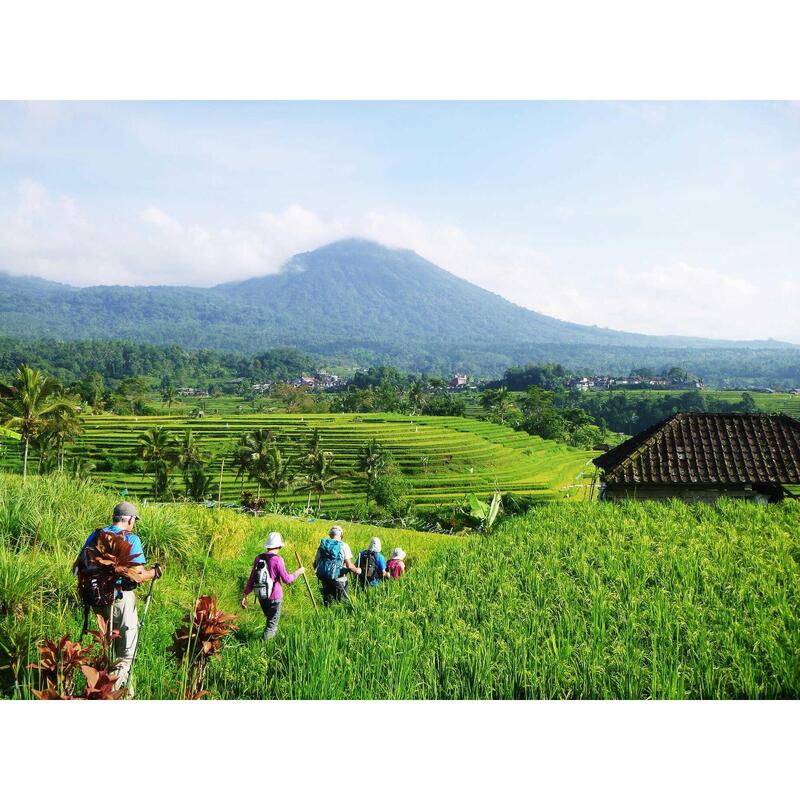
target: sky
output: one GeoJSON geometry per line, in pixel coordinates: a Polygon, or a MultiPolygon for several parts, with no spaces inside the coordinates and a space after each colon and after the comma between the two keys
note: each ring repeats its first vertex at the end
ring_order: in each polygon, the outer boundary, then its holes
{"type": "Polygon", "coordinates": [[[773,338],[800,343],[800,104],[766,102],[688,103],[594,102],[226,102],[216,103],[0,103],[0,270],[73,284],[180,284],[202,286],[276,272],[289,256],[347,236],[363,236],[390,246],[411,248],[443,268],[525,307],[569,321],[639,332],[744,339],[773,338]]]}

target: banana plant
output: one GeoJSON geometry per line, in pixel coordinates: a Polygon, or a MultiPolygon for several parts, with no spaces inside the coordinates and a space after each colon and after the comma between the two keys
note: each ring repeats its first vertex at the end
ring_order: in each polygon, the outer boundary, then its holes
{"type": "Polygon", "coordinates": [[[473,493],[469,494],[466,499],[466,506],[465,510],[468,516],[473,523],[472,527],[487,532],[491,531],[502,509],[501,494],[495,491],[489,503],[484,502],[473,493]]]}

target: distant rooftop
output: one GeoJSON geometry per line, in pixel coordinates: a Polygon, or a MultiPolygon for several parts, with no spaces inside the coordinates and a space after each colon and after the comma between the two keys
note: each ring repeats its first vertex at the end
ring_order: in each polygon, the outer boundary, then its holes
{"type": "Polygon", "coordinates": [[[713,413],[681,412],[660,422],[593,460],[596,465],[603,470],[605,483],[636,484],[800,484],[800,421],[784,414],[713,413]]]}

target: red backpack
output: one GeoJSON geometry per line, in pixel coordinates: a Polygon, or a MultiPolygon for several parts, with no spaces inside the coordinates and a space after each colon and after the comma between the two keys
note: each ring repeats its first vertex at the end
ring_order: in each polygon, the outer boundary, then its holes
{"type": "Polygon", "coordinates": [[[392,579],[396,579],[402,576],[405,570],[405,565],[402,561],[395,559],[391,559],[387,564],[387,570],[392,579]]]}

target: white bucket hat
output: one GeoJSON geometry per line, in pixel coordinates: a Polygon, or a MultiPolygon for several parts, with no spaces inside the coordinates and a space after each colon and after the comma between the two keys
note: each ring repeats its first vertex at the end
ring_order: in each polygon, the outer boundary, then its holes
{"type": "Polygon", "coordinates": [[[264,545],[264,548],[267,550],[275,549],[284,547],[284,543],[281,534],[274,531],[269,533],[267,540],[264,545]]]}
{"type": "Polygon", "coordinates": [[[382,548],[380,538],[376,537],[373,537],[370,542],[368,547],[369,551],[376,553],[380,553],[382,548]]]}
{"type": "Polygon", "coordinates": [[[398,547],[392,551],[391,555],[391,559],[401,560],[405,559],[406,555],[405,551],[402,548],[398,547]]]}
{"type": "Polygon", "coordinates": [[[343,529],[339,526],[332,526],[329,531],[329,536],[333,537],[337,535],[343,536],[343,529]]]}

